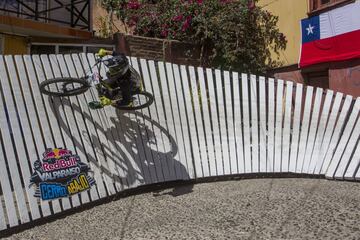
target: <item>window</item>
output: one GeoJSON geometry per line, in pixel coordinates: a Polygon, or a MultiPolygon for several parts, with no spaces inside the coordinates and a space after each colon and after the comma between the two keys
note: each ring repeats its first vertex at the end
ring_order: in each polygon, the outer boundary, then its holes
{"type": "MultiPolygon", "coordinates": [[[[107,45],[109,44],[104,45],[100,44],[71,44],[51,43],[32,43],[30,49],[30,54],[65,54],[80,53],[84,52],[89,53],[97,53],[101,47],[107,50],[113,50],[115,49],[113,45],[107,45]]],[[[1,43],[1,34],[0,36],[0,45],[1,43]]],[[[1,44],[0,46],[0,51],[1,49],[1,44]]],[[[1,55],[1,50],[0,53],[1,55]]]]}
{"type": "Polygon", "coordinates": [[[55,54],[55,46],[51,45],[31,45],[30,54],[55,54]]]}
{"type": "Polygon", "coordinates": [[[346,4],[344,3],[354,2],[354,0],[310,0],[310,13],[314,12],[318,12],[318,11],[326,9],[331,8],[340,4],[346,4]]]}

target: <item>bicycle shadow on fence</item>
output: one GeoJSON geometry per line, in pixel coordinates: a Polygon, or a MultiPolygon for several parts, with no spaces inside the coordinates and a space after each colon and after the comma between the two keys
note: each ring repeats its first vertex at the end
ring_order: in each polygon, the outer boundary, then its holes
{"type": "MultiPolygon", "coordinates": [[[[152,180],[155,176],[151,175],[152,179],[144,176],[150,176],[144,172],[146,171],[150,172],[150,167],[159,167],[154,164],[155,157],[161,164],[161,169],[157,171],[166,174],[164,171],[169,171],[169,168],[177,165],[183,174],[183,180],[189,179],[186,167],[174,158],[178,152],[178,148],[173,136],[160,124],[149,117],[139,112],[127,112],[116,110],[116,117],[111,116],[107,118],[104,113],[97,110],[92,110],[88,113],[83,111],[77,102],[71,101],[67,98],[61,98],[61,102],[48,97],[53,112],[57,118],[60,126],[63,132],[72,138],[74,147],[85,155],[92,166],[100,170],[101,174],[110,178],[116,183],[133,187],[137,181],[141,185],[157,183],[152,180]],[[71,132],[69,124],[73,124],[62,118],[58,111],[64,111],[64,106],[72,108],[71,114],[80,113],[85,121],[87,120],[94,125],[96,132],[91,132],[86,129],[81,129],[80,126],[74,127],[81,135],[83,139],[76,139],[71,132]],[[169,148],[162,152],[157,148],[157,143],[164,140],[155,135],[153,128],[158,128],[169,144],[169,148]],[[90,144],[94,151],[96,156],[87,152],[84,146],[86,144],[90,144]],[[96,122],[95,117],[102,117],[102,121],[107,121],[107,124],[96,122]],[[106,164],[102,164],[98,161],[101,156],[105,157],[106,164]],[[106,137],[106,142],[101,142],[98,135],[102,135],[106,137]],[[116,170],[109,168],[108,164],[113,164],[116,170]]],[[[188,193],[192,191],[192,184],[191,186],[178,188],[173,189],[173,195],[171,192],[166,194],[177,196],[188,193]]],[[[175,181],[177,176],[171,176],[175,181]]],[[[157,174],[156,179],[162,178],[157,174]]]]}

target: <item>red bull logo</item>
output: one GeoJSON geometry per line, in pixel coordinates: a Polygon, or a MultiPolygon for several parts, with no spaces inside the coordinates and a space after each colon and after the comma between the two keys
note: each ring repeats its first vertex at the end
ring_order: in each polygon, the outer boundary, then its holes
{"type": "Polygon", "coordinates": [[[47,151],[43,154],[43,158],[44,160],[53,159],[59,159],[65,157],[73,155],[71,154],[73,153],[69,150],[60,148],[56,148],[52,149],[47,149],[47,151]]]}

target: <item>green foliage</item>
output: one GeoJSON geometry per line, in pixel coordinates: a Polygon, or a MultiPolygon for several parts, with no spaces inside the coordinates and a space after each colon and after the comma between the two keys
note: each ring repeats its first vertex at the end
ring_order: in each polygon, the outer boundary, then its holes
{"type": "Polygon", "coordinates": [[[204,64],[227,69],[233,69],[255,73],[260,73],[269,68],[280,66],[281,62],[271,59],[271,53],[279,55],[279,51],[286,48],[286,39],[277,27],[278,18],[267,11],[256,6],[249,0],[155,0],[104,0],[103,2],[106,7],[115,11],[117,17],[133,28],[133,33],[137,35],[160,38],[173,39],[200,45],[204,64]]]}

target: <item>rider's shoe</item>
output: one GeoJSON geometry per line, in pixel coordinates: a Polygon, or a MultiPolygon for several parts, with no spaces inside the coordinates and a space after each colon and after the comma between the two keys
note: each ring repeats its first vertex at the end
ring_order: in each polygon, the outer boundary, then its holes
{"type": "Polygon", "coordinates": [[[93,101],[88,103],[89,108],[94,109],[99,109],[103,108],[103,104],[102,106],[101,102],[97,101],[93,101]]]}

